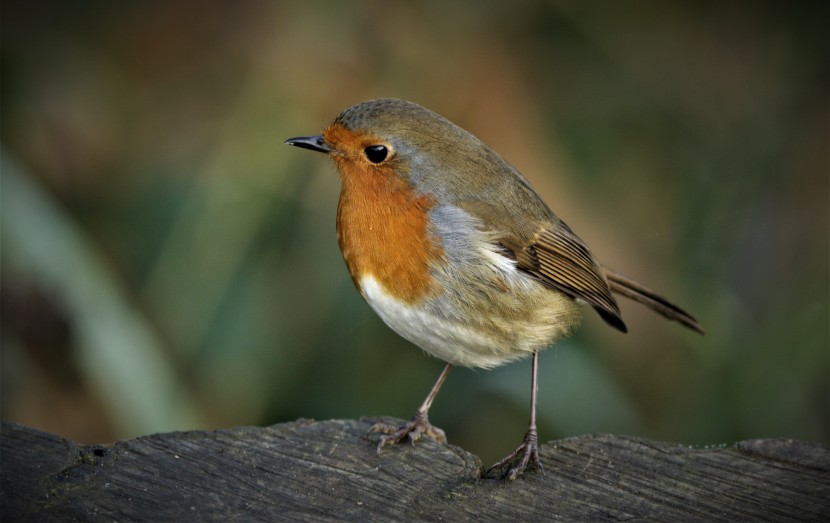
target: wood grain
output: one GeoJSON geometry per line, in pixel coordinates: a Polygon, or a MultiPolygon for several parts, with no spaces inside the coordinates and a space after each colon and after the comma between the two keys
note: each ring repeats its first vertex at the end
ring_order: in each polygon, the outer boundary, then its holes
{"type": "Polygon", "coordinates": [[[580,520],[603,521],[638,519],[669,521],[830,521],[830,451],[820,444],[794,440],[752,440],[718,448],[692,448],[625,436],[591,435],[550,442],[539,447],[546,475],[532,473],[514,482],[480,478],[482,467],[479,458],[457,447],[440,445],[428,440],[387,448],[379,455],[366,431],[377,420],[396,424],[399,420],[374,418],[365,420],[299,421],[263,428],[241,427],[224,430],[157,434],[108,445],[83,446],[21,425],[3,422],[0,443],[0,507],[4,521],[56,520],[159,521],[351,520],[370,521],[413,520],[580,520]]]}

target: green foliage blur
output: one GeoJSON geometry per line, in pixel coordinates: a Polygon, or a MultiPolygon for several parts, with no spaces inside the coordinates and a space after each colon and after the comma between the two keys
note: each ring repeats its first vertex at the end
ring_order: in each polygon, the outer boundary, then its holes
{"type": "MultiPolygon", "coordinates": [[[[385,415],[409,418],[443,367],[385,327],[354,290],[338,250],[333,226],[340,180],[325,157],[282,145],[291,136],[317,134],[342,108],[376,96],[406,98],[433,109],[481,137],[526,175],[554,210],[588,243],[601,261],[678,301],[696,315],[708,333],[702,338],[630,302],[621,303],[629,335],[608,329],[589,309],[578,335],[541,354],[539,428],[543,440],[596,432],[624,433],[694,445],[719,444],[748,438],[791,437],[828,442],[828,295],[830,291],[828,193],[828,2],[625,2],[267,1],[15,2],[2,5],[2,206],[2,417],[86,443],[99,443],[160,431],[272,424],[302,417],[322,419],[385,415]]],[[[527,360],[492,371],[454,369],[430,416],[451,440],[491,462],[517,445],[526,427],[531,365],[527,360]]]]}

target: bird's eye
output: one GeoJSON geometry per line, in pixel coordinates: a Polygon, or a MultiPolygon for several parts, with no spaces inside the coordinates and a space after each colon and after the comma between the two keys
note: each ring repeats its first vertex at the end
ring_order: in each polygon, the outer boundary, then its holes
{"type": "Polygon", "coordinates": [[[388,150],[386,146],[382,145],[371,145],[364,148],[364,153],[366,157],[369,161],[373,163],[378,164],[382,162],[387,158],[388,154],[388,150]]]}

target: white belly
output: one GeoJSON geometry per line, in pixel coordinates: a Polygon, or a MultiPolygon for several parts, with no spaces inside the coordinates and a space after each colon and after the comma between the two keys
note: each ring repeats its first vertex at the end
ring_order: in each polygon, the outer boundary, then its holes
{"type": "Polygon", "coordinates": [[[436,310],[435,302],[426,306],[412,305],[403,302],[386,292],[376,279],[371,276],[364,276],[359,283],[364,297],[372,308],[390,328],[431,355],[458,366],[490,368],[527,356],[552,344],[555,340],[568,334],[571,328],[578,320],[578,311],[571,299],[543,288],[534,282],[523,285],[533,285],[533,292],[543,294],[544,300],[535,299],[540,308],[520,317],[503,318],[491,311],[478,311],[479,321],[472,320],[466,321],[464,312],[436,310]]]}

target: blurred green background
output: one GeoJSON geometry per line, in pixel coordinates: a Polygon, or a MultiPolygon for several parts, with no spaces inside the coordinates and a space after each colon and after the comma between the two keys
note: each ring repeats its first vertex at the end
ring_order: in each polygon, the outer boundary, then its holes
{"type": "MultiPolygon", "coordinates": [[[[621,303],[630,334],[617,334],[587,309],[580,333],[541,355],[539,416],[542,440],[596,432],[624,433],[694,445],[727,443],[746,438],[791,437],[828,442],[828,237],[828,48],[828,2],[395,2],[164,2],[2,2],[2,417],[83,442],[99,443],[160,431],[269,424],[304,417],[323,419],[376,415],[411,416],[443,366],[388,330],[355,292],[338,251],[333,224],[340,182],[326,158],[282,145],[287,137],[318,133],[342,108],[381,95],[409,99],[439,112],[482,138],[525,174],[548,203],[587,242],[602,261],[674,299],[697,315],[708,334],[702,338],[631,303],[621,303]]],[[[430,414],[452,441],[492,461],[515,447],[526,428],[530,365],[525,361],[492,371],[454,370],[430,414]]]]}

